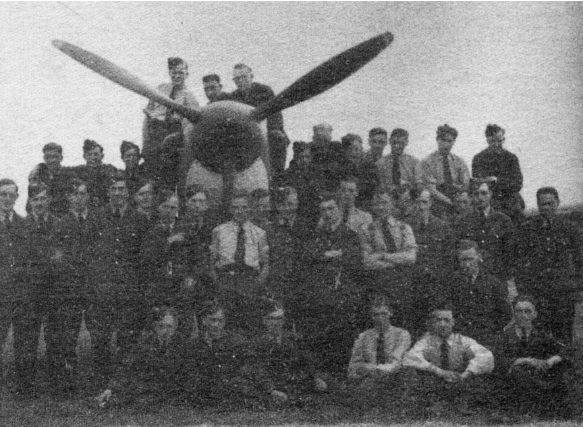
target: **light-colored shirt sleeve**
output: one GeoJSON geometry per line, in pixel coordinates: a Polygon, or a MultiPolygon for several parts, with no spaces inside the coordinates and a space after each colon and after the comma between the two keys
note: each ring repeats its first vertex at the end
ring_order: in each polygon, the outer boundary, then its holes
{"type": "Polygon", "coordinates": [[[416,369],[427,371],[431,368],[431,363],[425,358],[424,354],[429,347],[429,335],[426,335],[419,340],[415,344],[405,355],[403,359],[403,366],[408,367],[412,367],[416,369]]]}
{"type": "Polygon", "coordinates": [[[474,356],[470,361],[466,370],[476,375],[484,374],[492,372],[494,368],[494,357],[491,351],[486,348],[473,339],[468,337],[462,336],[462,341],[465,346],[468,347],[471,352],[474,356]]]}

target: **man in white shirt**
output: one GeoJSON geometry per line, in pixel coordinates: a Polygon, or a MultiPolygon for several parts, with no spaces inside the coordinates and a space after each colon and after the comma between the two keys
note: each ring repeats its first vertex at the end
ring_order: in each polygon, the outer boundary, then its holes
{"type": "Polygon", "coordinates": [[[393,404],[395,398],[403,394],[402,386],[403,380],[401,375],[402,361],[405,354],[411,345],[411,335],[405,330],[391,325],[392,308],[386,298],[379,297],[372,304],[371,315],[374,327],[363,332],[355,340],[348,368],[348,378],[355,384],[354,397],[363,404],[393,404]]]}
{"type": "Polygon", "coordinates": [[[233,324],[243,328],[259,327],[261,320],[261,315],[257,311],[255,301],[265,293],[265,283],[269,273],[269,248],[265,231],[252,223],[249,219],[250,212],[248,194],[236,194],[231,199],[230,206],[231,220],[217,227],[213,231],[210,248],[211,256],[211,277],[215,283],[218,295],[228,309],[233,324]]]}
{"type": "Polygon", "coordinates": [[[437,415],[444,411],[445,407],[458,404],[457,409],[463,414],[467,411],[469,397],[478,398],[480,392],[485,390],[484,381],[477,381],[478,376],[491,373],[494,368],[494,358],[492,353],[486,348],[473,339],[453,332],[455,323],[452,309],[446,306],[441,306],[432,311],[429,320],[429,330],[407,353],[404,358],[403,365],[414,369],[411,392],[428,406],[428,410],[437,415]]]}

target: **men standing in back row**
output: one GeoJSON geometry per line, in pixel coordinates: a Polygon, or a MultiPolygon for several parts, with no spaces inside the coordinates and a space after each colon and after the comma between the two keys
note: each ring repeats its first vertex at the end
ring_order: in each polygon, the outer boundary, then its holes
{"type": "Polygon", "coordinates": [[[453,213],[453,198],[456,192],[460,190],[467,190],[469,183],[470,175],[468,167],[462,158],[456,155],[451,153],[451,151],[458,135],[458,130],[445,124],[437,128],[437,138],[438,150],[430,155],[422,161],[421,165],[423,173],[423,180],[424,184],[430,191],[435,202],[433,206],[435,215],[441,218],[445,218],[453,213]]]}
{"type": "MultiPolygon", "coordinates": [[[[229,95],[231,100],[256,107],[260,106],[275,97],[273,90],[268,86],[253,81],[253,73],[251,68],[244,64],[240,63],[234,66],[233,73],[233,79],[238,89],[229,95]]],[[[267,117],[267,127],[270,158],[272,176],[278,176],[284,171],[285,167],[287,145],[289,141],[285,135],[284,131],[283,114],[279,112],[267,117]]]]}

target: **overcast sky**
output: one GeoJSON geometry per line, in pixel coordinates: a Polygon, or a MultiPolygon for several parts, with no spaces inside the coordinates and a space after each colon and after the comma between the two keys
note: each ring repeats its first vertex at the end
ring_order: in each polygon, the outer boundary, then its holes
{"type": "Polygon", "coordinates": [[[350,131],[365,137],[371,127],[405,127],[410,133],[408,152],[422,159],[436,148],[435,127],[446,122],[460,131],[454,150],[470,164],[472,157],[486,146],[483,132],[487,123],[497,123],[506,129],[507,148],[518,155],[526,181],[522,193],[529,207],[535,205],[534,191],[542,185],[556,185],[565,204],[583,202],[583,94],[582,85],[583,6],[579,3],[255,3],[247,2],[193,3],[1,3],[0,84],[1,142],[0,176],[15,178],[22,190],[18,210],[23,211],[27,174],[42,158],[41,145],[54,140],[65,147],[65,165],[82,164],[82,141],[87,138],[95,139],[105,147],[105,161],[121,167],[118,148],[123,138],[141,143],[142,110],[148,101],[110,82],[68,58],[51,45],[51,39],[63,39],[105,57],[155,85],[167,80],[166,57],[181,56],[190,63],[189,84],[203,106],[206,102],[199,79],[210,71],[220,74],[228,91],[235,89],[230,75],[234,63],[243,62],[252,67],[257,81],[271,85],[276,93],[328,58],[379,33],[390,30],[395,36],[393,44],[366,67],[327,93],[284,112],[286,130],[292,140],[310,140],[312,125],[326,120],[333,125],[335,140],[350,131]]]}

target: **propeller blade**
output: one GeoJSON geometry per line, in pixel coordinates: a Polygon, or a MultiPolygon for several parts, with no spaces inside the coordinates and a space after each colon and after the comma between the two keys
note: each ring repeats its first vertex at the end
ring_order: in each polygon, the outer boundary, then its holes
{"type": "Polygon", "coordinates": [[[309,99],[324,92],[342,81],[358,70],[374,58],[393,41],[393,36],[390,32],[386,32],[349,49],[327,61],[299,79],[274,98],[254,110],[251,114],[251,118],[257,121],[261,121],[271,115],[309,99]]]}
{"type": "Polygon", "coordinates": [[[200,119],[201,115],[199,111],[177,103],[157,90],[151,87],[140,79],[124,69],[101,57],[67,42],[60,40],[53,40],[52,44],[58,49],[69,56],[102,76],[132,91],[149,99],[174,110],[195,124],[200,119]]]}

